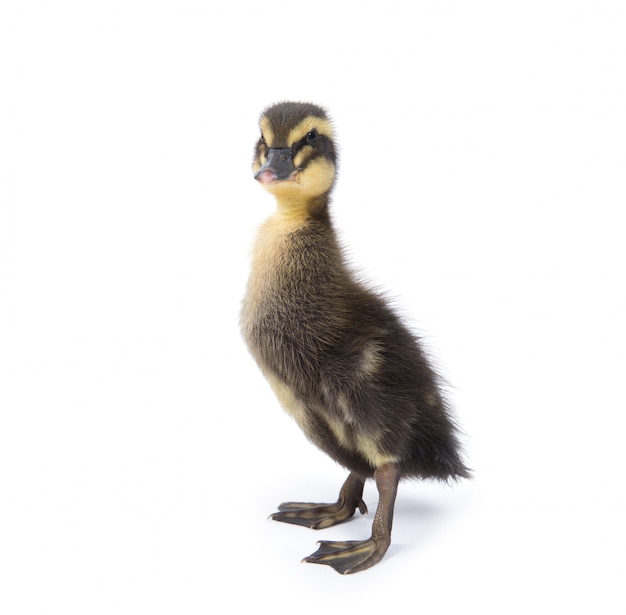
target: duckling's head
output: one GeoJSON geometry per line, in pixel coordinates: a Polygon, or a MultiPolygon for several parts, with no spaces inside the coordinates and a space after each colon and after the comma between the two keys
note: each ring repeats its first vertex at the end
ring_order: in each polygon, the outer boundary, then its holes
{"type": "Polygon", "coordinates": [[[279,205],[292,206],[319,203],[326,204],[335,179],[337,159],[331,122],[324,109],[313,104],[297,102],[280,102],[265,109],[260,118],[261,135],[256,145],[253,163],[254,177],[271,193],[276,197],[279,205]]]}

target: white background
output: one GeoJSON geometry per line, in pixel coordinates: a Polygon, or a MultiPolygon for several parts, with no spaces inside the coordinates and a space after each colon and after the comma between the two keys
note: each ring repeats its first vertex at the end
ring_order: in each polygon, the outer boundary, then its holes
{"type": "Polygon", "coordinates": [[[625,492],[624,488],[625,332],[626,9],[624,3],[603,1],[241,2],[162,1],[9,2],[0,7],[0,611],[4,613],[101,613],[314,612],[527,613],[624,613],[625,492]],[[449,380],[475,480],[455,486],[406,482],[399,491],[392,546],[383,563],[365,573],[343,578],[327,567],[299,564],[320,539],[354,539],[368,536],[377,493],[366,487],[370,515],[319,533],[265,520],[281,500],[334,500],[346,473],[306,442],[273,397],[239,338],[238,313],[254,231],[274,205],[251,178],[250,163],[260,110],[279,99],[309,100],[328,107],[340,138],[341,170],[333,204],[334,219],[354,263],[372,282],[388,290],[428,345],[449,380]]]}

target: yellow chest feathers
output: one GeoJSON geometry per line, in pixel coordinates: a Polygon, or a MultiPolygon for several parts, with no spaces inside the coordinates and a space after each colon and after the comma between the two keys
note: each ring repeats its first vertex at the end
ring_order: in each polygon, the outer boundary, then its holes
{"type": "Polygon", "coordinates": [[[305,224],[301,219],[292,219],[276,214],[265,221],[259,229],[252,251],[252,257],[251,270],[248,282],[245,304],[257,304],[269,290],[279,288],[286,282],[292,271],[297,265],[297,258],[294,254],[294,233],[305,224]]]}

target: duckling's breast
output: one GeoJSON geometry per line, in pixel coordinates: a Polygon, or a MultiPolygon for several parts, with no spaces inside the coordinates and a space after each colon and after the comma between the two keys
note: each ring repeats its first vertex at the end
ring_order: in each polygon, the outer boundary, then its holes
{"type": "Polygon", "coordinates": [[[326,233],[323,227],[273,216],[260,229],[253,250],[251,271],[241,313],[242,332],[251,352],[261,366],[271,368],[284,376],[289,372],[312,372],[322,357],[324,350],[336,335],[342,324],[337,321],[339,310],[336,289],[341,272],[336,264],[341,255],[332,249],[332,233],[326,233]]]}

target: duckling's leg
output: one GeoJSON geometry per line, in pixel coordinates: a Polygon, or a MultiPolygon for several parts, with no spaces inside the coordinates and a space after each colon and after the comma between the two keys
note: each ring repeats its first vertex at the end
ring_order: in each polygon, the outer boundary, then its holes
{"type": "Polygon", "coordinates": [[[290,502],[279,504],[279,512],[274,514],[269,518],[279,521],[300,525],[314,529],[323,529],[344,521],[352,516],[357,508],[363,514],[367,514],[367,508],[362,499],[364,480],[351,473],[346,480],[341,489],[337,502],[333,504],[322,504],[290,502]]]}
{"type": "Polygon", "coordinates": [[[379,492],[379,503],[373,523],[371,537],[364,541],[320,541],[320,546],[317,551],[302,561],[329,565],[342,574],[348,574],[358,572],[369,568],[377,563],[382,559],[390,544],[394,505],[400,476],[400,472],[396,464],[388,463],[377,469],[375,473],[376,484],[379,492]]]}

